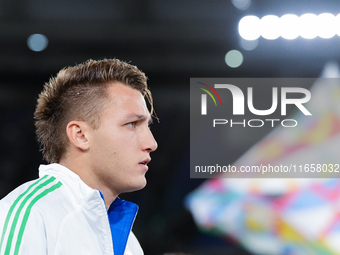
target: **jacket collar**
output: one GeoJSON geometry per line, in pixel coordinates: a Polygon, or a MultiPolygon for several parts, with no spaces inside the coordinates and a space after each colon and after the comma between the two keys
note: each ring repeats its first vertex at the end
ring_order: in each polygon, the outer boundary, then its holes
{"type": "Polygon", "coordinates": [[[89,209],[96,207],[100,204],[106,205],[104,204],[99,191],[90,187],[82,181],[80,177],[72,171],[66,167],[56,163],[46,165],[40,165],[39,170],[39,178],[47,174],[55,177],[62,182],[64,186],[68,189],[73,196],[74,201],[83,207],[89,209]]]}

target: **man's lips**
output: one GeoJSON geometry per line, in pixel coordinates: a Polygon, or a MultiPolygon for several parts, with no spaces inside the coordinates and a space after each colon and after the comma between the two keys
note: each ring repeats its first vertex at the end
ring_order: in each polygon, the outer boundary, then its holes
{"type": "Polygon", "coordinates": [[[142,166],[144,170],[148,170],[148,166],[147,165],[151,160],[151,158],[148,158],[144,160],[140,162],[139,161],[139,165],[141,165],[142,166]]]}
{"type": "Polygon", "coordinates": [[[151,160],[151,158],[148,158],[144,160],[140,162],[138,163],[140,164],[147,165],[151,160]]]}

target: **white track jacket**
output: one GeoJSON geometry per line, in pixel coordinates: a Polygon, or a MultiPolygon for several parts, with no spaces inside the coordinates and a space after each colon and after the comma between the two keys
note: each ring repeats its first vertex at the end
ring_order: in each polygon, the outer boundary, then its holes
{"type": "Polygon", "coordinates": [[[105,203],[99,190],[92,189],[83,182],[80,177],[65,167],[58,164],[41,165],[39,169],[39,179],[25,183],[14,190],[0,201],[0,255],[131,255],[144,255],[140,245],[131,230],[138,208],[135,204],[117,198],[107,212],[105,203]]]}

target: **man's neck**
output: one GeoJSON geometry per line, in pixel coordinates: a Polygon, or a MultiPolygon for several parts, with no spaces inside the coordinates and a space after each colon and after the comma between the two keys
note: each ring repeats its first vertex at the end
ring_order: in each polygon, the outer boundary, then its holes
{"type": "Polygon", "coordinates": [[[80,160],[71,160],[65,159],[61,159],[59,163],[60,164],[66,167],[73,172],[79,176],[84,183],[93,189],[98,189],[103,195],[107,210],[108,210],[110,206],[116,198],[117,198],[118,194],[114,192],[104,185],[96,178],[88,168],[89,167],[85,165],[87,164],[77,163],[78,162],[83,162],[79,159],[80,160]]]}

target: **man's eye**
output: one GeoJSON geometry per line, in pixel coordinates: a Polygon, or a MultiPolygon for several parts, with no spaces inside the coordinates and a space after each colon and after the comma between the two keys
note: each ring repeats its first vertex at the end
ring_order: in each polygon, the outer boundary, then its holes
{"type": "Polygon", "coordinates": [[[133,128],[136,126],[136,122],[129,122],[131,123],[127,123],[127,125],[133,128]]]}

